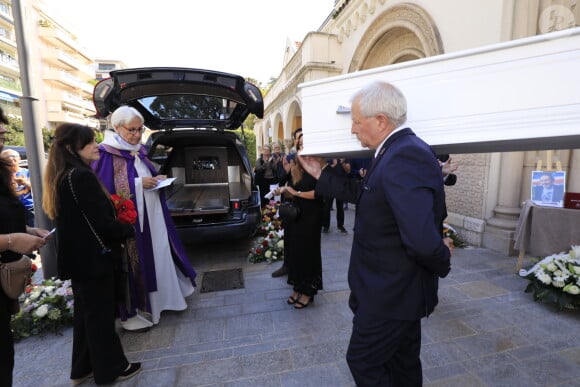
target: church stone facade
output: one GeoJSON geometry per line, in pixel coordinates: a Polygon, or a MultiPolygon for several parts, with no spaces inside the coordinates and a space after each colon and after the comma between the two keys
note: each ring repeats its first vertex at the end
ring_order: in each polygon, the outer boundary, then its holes
{"type": "MultiPolygon", "coordinates": [[[[288,42],[280,74],[265,98],[265,115],[254,127],[258,145],[280,140],[289,148],[292,131],[301,125],[301,103],[298,91],[298,84],[324,78],[427,57],[575,27],[580,24],[580,6],[576,0],[417,0],[413,1],[393,0],[337,0],[319,30],[308,33],[299,46],[288,42]]],[[[446,189],[449,214],[448,222],[454,226],[467,243],[513,255],[513,235],[523,202],[530,198],[531,174],[541,160],[545,168],[548,160],[559,163],[567,173],[566,190],[580,193],[580,144],[571,144],[572,149],[564,150],[466,154],[452,155],[453,160],[459,164],[458,183],[446,189]]]]}

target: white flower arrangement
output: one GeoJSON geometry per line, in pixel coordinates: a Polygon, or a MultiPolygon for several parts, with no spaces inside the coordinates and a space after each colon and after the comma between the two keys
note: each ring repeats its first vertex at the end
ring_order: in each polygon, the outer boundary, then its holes
{"type": "Polygon", "coordinates": [[[270,263],[284,259],[284,232],[281,221],[278,214],[279,202],[272,201],[262,209],[262,220],[259,233],[262,237],[257,242],[255,246],[251,248],[248,254],[248,262],[253,263],[265,262],[270,263]]]}
{"type": "Polygon", "coordinates": [[[13,316],[10,323],[15,341],[29,336],[42,334],[51,331],[57,334],[62,327],[72,325],[74,301],[71,283],[69,280],[63,281],[56,278],[51,278],[40,283],[27,286],[24,294],[20,297],[21,309],[18,313],[13,316]]]}
{"type": "Polygon", "coordinates": [[[534,300],[539,301],[556,303],[559,309],[580,309],[580,245],[573,245],[568,253],[563,252],[545,257],[527,270],[520,270],[519,275],[530,281],[525,291],[534,293],[534,300]]]}
{"type": "Polygon", "coordinates": [[[284,229],[279,230],[272,230],[250,250],[248,257],[249,262],[252,263],[265,262],[270,263],[284,259],[284,229]]]}

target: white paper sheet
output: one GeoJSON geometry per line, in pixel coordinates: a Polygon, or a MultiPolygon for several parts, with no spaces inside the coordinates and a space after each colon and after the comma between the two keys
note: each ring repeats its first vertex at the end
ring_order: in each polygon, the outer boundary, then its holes
{"type": "Polygon", "coordinates": [[[168,186],[171,185],[176,178],[168,178],[166,179],[161,181],[153,188],[145,190],[147,191],[152,191],[160,189],[168,186]]]}

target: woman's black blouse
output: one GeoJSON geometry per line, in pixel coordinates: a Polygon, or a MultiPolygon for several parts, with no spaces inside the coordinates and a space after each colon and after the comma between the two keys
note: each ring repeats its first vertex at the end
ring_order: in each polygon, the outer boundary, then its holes
{"type": "MultiPolygon", "coordinates": [[[[22,203],[15,197],[0,196],[0,235],[12,233],[26,233],[26,210],[22,203]]],[[[0,261],[5,262],[10,262],[18,260],[23,255],[18,253],[7,250],[0,253],[0,261]]]]}

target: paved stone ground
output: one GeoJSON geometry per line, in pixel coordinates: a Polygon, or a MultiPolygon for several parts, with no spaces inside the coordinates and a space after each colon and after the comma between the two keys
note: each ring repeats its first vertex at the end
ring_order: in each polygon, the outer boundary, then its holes
{"type": "MultiPolygon", "coordinates": [[[[323,256],[324,290],[306,310],[295,310],[284,302],[291,291],[284,278],[272,278],[270,274],[281,264],[247,264],[246,257],[250,244],[246,242],[189,247],[192,261],[201,277],[204,271],[243,267],[245,288],[211,293],[196,293],[188,299],[189,309],[183,312],[163,313],[160,324],[149,332],[140,334],[122,333],[122,341],[129,360],[142,362],[145,370],[137,376],[118,385],[127,386],[200,386],[231,387],[354,386],[344,357],[350,333],[352,315],[347,306],[349,292],[346,277],[352,233],[340,234],[333,225],[330,233],[323,235],[323,256]]],[[[456,249],[450,275],[441,281],[440,304],[431,318],[423,320],[422,358],[425,386],[580,386],[580,312],[557,312],[553,307],[533,302],[531,295],[523,292],[528,282],[514,274],[516,259],[479,248],[456,249]]],[[[61,336],[50,335],[26,339],[16,345],[15,386],[70,386],[69,377],[72,329],[66,329],[61,336]]],[[[346,226],[351,231],[354,213],[352,209],[346,212],[346,226]]],[[[93,381],[83,384],[91,387],[93,381]]]]}

